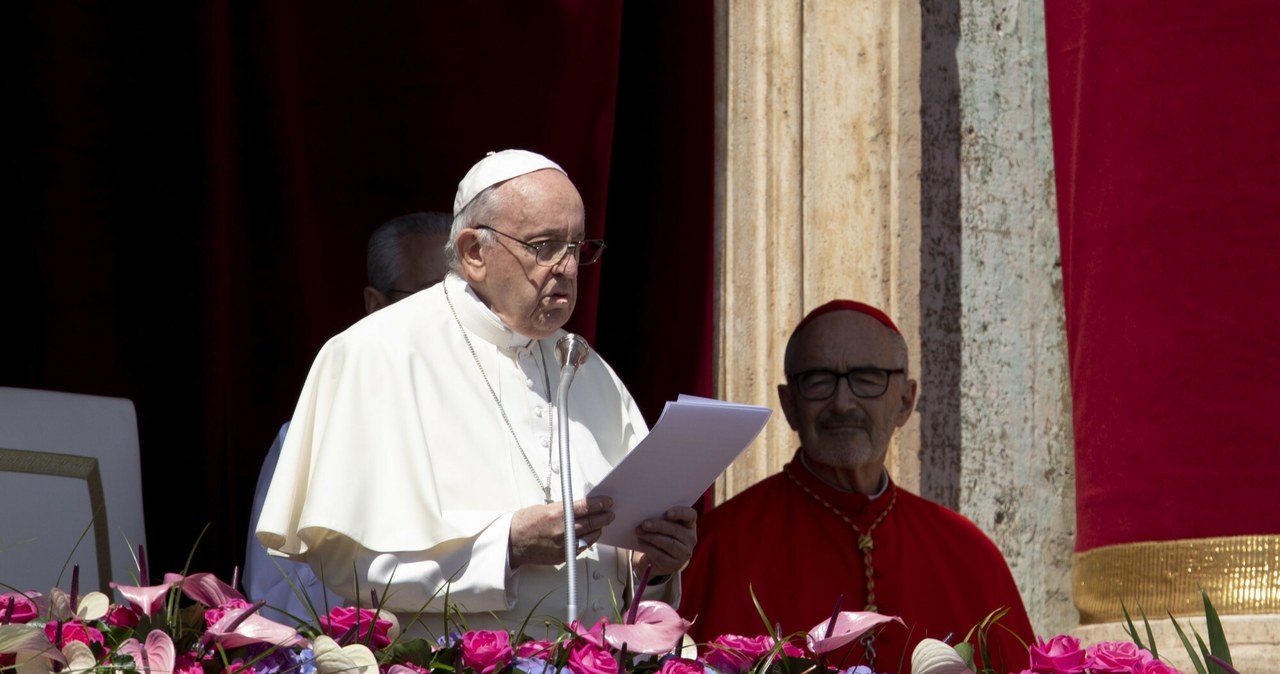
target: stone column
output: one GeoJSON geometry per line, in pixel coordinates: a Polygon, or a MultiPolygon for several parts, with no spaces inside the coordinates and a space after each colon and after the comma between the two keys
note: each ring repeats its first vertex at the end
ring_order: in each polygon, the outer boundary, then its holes
{"type": "MultiPolygon", "coordinates": [[[[979,2],[884,3],[823,0],[760,3],[722,0],[718,6],[718,275],[720,286],[717,395],[729,400],[775,406],[785,339],[804,312],[835,296],[862,299],[887,309],[909,339],[911,369],[922,385],[918,412],[890,450],[889,467],[899,484],[969,516],[988,532],[1008,557],[1034,624],[1041,631],[1060,632],[1075,624],[1068,569],[1072,532],[1070,414],[1064,368],[1060,275],[1057,265],[1040,4],[1023,0],[996,9],[979,2]]],[[[778,411],[760,440],[728,471],[716,489],[720,501],[776,471],[794,452],[795,437],[778,411]]]]}
{"type": "MultiPolygon", "coordinates": [[[[728,470],[716,489],[720,501],[778,470],[795,450],[795,438],[776,406],[776,385],[782,381],[782,354],[791,329],[806,311],[834,297],[854,297],[886,308],[909,338],[913,371],[919,368],[919,11],[915,3],[822,1],[752,2],[726,0],[718,4],[719,53],[717,111],[720,118],[717,213],[720,289],[717,392],[724,399],[774,406],[775,414],[759,441],[728,470]]],[[[899,481],[914,490],[918,484],[918,421],[900,433],[890,461],[899,481]]]]}

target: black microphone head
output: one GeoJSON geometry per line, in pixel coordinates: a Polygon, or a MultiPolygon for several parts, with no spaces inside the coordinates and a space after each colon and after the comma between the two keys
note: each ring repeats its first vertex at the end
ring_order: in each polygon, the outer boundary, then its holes
{"type": "Polygon", "coordinates": [[[575,369],[582,365],[588,357],[589,348],[585,339],[573,333],[568,333],[557,342],[555,352],[561,367],[569,366],[575,369]]]}

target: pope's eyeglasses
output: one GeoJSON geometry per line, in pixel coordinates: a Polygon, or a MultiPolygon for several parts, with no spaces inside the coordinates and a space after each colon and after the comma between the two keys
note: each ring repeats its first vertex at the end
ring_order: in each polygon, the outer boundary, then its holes
{"type": "Polygon", "coordinates": [[[848,383],[851,393],[856,397],[864,399],[878,398],[886,392],[891,375],[905,372],[904,368],[890,369],[871,367],[859,367],[842,373],[826,369],[815,369],[787,375],[788,379],[794,382],[795,387],[801,398],[811,401],[820,401],[828,399],[835,393],[838,383],[842,379],[848,383]]]}
{"type": "Polygon", "coordinates": [[[592,264],[599,260],[606,246],[603,240],[597,239],[587,239],[575,242],[568,241],[550,240],[533,243],[522,240],[483,224],[476,224],[473,228],[492,232],[518,243],[534,252],[536,263],[541,266],[552,267],[558,265],[571,250],[574,254],[578,265],[583,266],[592,264]]]}

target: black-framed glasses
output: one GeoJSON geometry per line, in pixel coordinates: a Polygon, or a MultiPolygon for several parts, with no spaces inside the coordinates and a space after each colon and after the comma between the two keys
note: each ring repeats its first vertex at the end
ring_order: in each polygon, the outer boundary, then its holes
{"type": "Polygon", "coordinates": [[[792,381],[800,397],[812,401],[826,400],[833,395],[840,380],[845,379],[853,395],[859,398],[870,399],[879,397],[885,393],[892,375],[906,372],[904,368],[889,369],[870,367],[860,367],[844,372],[838,372],[826,369],[815,369],[788,375],[788,379],[792,381]]]}
{"type": "Polygon", "coordinates": [[[535,253],[535,260],[538,265],[550,267],[558,265],[569,251],[573,251],[579,266],[589,265],[599,260],[606,246],[603,240],[597,239],[586,239],[578,242],[550,240],[533,243],[522,240],[483,224],[477,224],[472,228],[485,230],[495,233],[520,244],[531,250],[535,253]]]}

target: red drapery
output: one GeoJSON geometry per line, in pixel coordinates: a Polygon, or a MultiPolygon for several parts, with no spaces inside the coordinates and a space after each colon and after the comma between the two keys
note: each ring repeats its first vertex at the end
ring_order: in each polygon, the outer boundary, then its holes
{"type": "Polygon", "coordinates": [[[1275,439],[1280,436],[1280,289],[1272,259],[1280,249],[1280,88],[1272,81],[1280,66],[1280,6],[1264,0],[1217,4],[1186,0],[1153,3],[1054,0],[1045,2],[1050,92],[1077,461],[1077,551],[1130,542],[1280,533],[1280,512],[1274,496],[1280,473],[1275,439]]]}
{"type": "Polygon", "coordinates": [[[178,569],[207,522],[193,569],[228,573],[242,558],[249,502],[261,457],[291,409],[312,357],[323,341],[362,315],[365,241],[373,228],[390,217],[415,210],[449,210],[459,177],[486,151],[517,147],[543,152],[564,166],[585,197],[588,231],[611,244],[601,264],[584,270],[579,308],[568,328],[584,335],[627,381],[650,420],[679,392],[710,394],[712,226],[712,12],[710,3],[634,3],[563,0],[539,3],[272,3],[252,7],[218,2],[140,7],[102,3],[12,8],[8,98],[15,117],[11,133],[12,216],[2,266],[4,347],[0,384],[131,398],[138,409],[148,532],[156,573],[178,569]]]}

